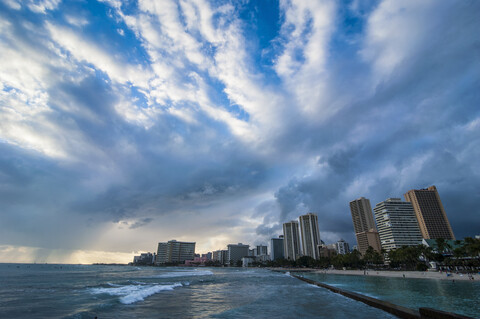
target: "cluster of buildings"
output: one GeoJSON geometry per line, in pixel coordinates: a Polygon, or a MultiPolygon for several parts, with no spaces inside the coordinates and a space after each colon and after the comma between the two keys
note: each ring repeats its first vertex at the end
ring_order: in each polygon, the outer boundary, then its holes
{"type": "Polygon", "coordinates": [[[456,240],[454,235],[436,187],[432,186],[425,189],[411,190],[404,194],[405,202],[398,198],[389,198],[377,204],[373,210],[375,215],[375,224],[369,200],[363,197],[350,202],[350,208],[359,252],[363,255],[370,246],[380,253],[382,249],[386,252],[405,246],[414,246],[427,243],[431,240],[440,238],[448,240],[456,240]]]}
{"type": "Polygon", "coordinates": [[[320,235],[318,223],[318,216],[314,213],[307,213],[309,214],[299,216],[299,219],[290,221],[283,224],[283,235],[278,238],[273,238],[272,240],[271,247],[277,247],[277,254],[274,254],[274,248],[272,248],[272,260],[280,258],[284,258],[288,260],[295,260],[302,256],[308,256],[317,259],[324,257],[331,257],[336,254],[345,254],[350,252],[349,244],[342,239],[333,244],[327,245],[320,239],[320,235]],[[283,255],[280,250],[280,249],[283,249],[283,255]],[[279,244],[281,240],[283,243],[279,244]]]}
{"type": "MultiPolygon", "coordinates": [[[[439,238],[451,240],[455,238],[435,185],[425,189],[411,190],[404,195],[405,201],[398,198],[389,198],[377,204],[373,210],[373,215],[369,199],[362,197],[350,202],[350,208],[357,244],[354,248],[364,255],[369,246],[379,253],[383,250],[387,252],[405,246],[415,246],[423,243],[427,245],[432,240],[439,238]]],[[[182,242],[174,240],[159,243],[157,253],[149,253],[134,257],[134,264],[150,264],[158,265],[171,264],[204,265],[210,262],[220,265],[240,265],[247,266],[255,262],[262,262],[281,259],[296,260],[302,256],[307,256],[317,259],[324,257],[331,257],[336,254],[346,254],[350,252],[349,244],[342,239],[333,244],[327,245],[321,240],[318,223],[318,216],[314,213],[309,213],[283,224],[283,234],[276,238],[271,238],[269,255],[267,245],[258,245],[251,249],[249,245],[240,243],[227,245],[226,249],[218,250],[201,255],[195,254],[195,242],[182,242]]]]}

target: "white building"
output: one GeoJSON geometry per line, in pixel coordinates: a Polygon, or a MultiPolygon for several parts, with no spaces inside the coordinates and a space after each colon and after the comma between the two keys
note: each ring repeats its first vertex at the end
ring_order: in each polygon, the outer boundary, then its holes
{"type": "Polygon", "coordinates": [[[409,202],[404,202],[399,198],[390,198],[377,204],[374,209],[375,215],[382,248],[388,252],[394,249],[400,248],[403,246],[415,246],[422,243],[422,237],[412,204],[409,202]]]}
{"type": "Polygon", "coordinates": [[[300,248],[299,227],[299,223],[296,221],[291,221],[283,224],[284,242],[284,253],[285,259],[295,260],[300,257],[300,248]]]}
{"type": "Polygon", "coordinates": [[[335,243],[335,247],[337,252],[337,254],[342,254],[342,255],[346,254],[350,252],[349,245],[349,244],[342,239],[341,239],[335,243]]]}
{"type": "Polygon", "coordinates": [[[309,213],[299,217],[299,222],[301,238],[302,250],[304,256],[309,256],[315,259],[318,259],[318,254],[317,247],[320,243],[320,236],[318,222],[318,216],[313,213],[309,213]]]}

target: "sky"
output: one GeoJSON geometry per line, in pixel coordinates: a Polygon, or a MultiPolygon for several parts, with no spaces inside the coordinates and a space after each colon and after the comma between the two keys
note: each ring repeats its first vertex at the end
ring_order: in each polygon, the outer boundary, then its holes
{"type": "Polygon", "coordinates": [[[318,215],[321,239],[328,244],[343,238],[352,245],[356,243],[348,202],[362,196],[370,199],[372,206],[390,197],[401,197],[409,190],[436,186],[457,239],[480,234],[480,23],[480,1],[470,0],[298,1],[158,0],[118,1],[0,0],[0,262],[57,262],[62,263],[129,262],[136,253],[156,250],[157,243],[172,240],[195,241],[199,253],[225,248],[228,243],[265,244],[282,233],[282,223],[312,211],[318,215]]]}

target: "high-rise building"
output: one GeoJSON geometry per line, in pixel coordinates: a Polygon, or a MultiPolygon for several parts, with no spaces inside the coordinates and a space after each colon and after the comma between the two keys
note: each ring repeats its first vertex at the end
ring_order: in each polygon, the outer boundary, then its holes
{"type": "Polygon", "coordinates": [[[362,197],[361,198],[354,200],[350,202],[350,208],[359,251],[362,255],[366,252],[369,246],[379,252],[381,251],[379,236],[375,226],[371,207],[369,199],[362,197]]]}
{"type": "Polygon", "coordinates": [[[249,255],[249,245],[245,245],[241,243],[237,243],[239,244],[231,244],[227,245],[228,255],[228,262],[232,262],[235,263],[242,259],[242,257],[248,257],[249,255]]]}
{"type": "Polygon", "coordinates": [[[393,249],[401,248],[403,246],[415,246],[421,244],[422,240],[422,236],[418,224],[411,202],[404,202],[399,198],[391,198],[379,203],[374,207],[375,216],[382,248],[389,252],[393,249]]]}
{"type": "Polygon", "coordinates": [[[439,238],[450,239],[455,239],[454,235],[437,190],[435,186],[431,186],[426,189],[412,190],[408,191],[404,196],[406,201],[411,202],[422,234],[423,238],[428,239],[435,239],[439,238]]]}
{"type": "Polygon", "coordinates": [[[342,239],[341,239],[335,243],[335,246],[337,253],[342,255],[346,254],[350,252],[349,245],[349,244],[342,239]]]}
{"type": "Polygon", "coordinates": [[[279,238],[272,238],[271,241],[271,249],[270,247],[271,253],[271,261],[279,259],[284,258],[284,242],[283,235],[280,235],[279,238]]]}
{"type": "Polygon", "coordinates": [[[367,231],[375,227],[372,211],[369,199],[364,198],[363,196],[358,199],[354,200],[350,202],[350,207],[354,228],[355,233],[359,233],[367,231]]]}
{"type": "Polygon", "coordinates": [[[174,240],[172,240],[165,243],[159,243],[158,246],[156,264],[173,263],[183,263],[187,260],[193,260],[195,256],[195,242],[181,242],[174,240]]]}
{"type": "Polygon", "coordinates": [[[309,256],[315,259],[318,259],[318,252],[317,247],[320,243],[320,236],[318,222],[318,216],[313,213],[309,213],[299,217],[300,235],[301,235],[302,251],[304,256],[309,256]]]}
{"type": "Polygon", "coordinates": [[[284,253],[285,259],[296,260],[300,255],[300,250],[299,227],[299,223],[293,220],[283,224],[284,242],[284,253]]]}

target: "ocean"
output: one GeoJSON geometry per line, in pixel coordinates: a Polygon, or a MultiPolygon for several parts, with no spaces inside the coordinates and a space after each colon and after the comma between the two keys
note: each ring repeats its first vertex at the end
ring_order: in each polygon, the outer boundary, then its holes
{"type": "MultiPolygon", "coordinates": [[[[380,310],[304,282],[282,273],[273,272],[265,269],[150,267],[86,265],[17,264],[0,264],[0,318],[199,318],[395,318],[394,316],[380,310]]],[[[363,277],[341,276],[354,281],[363,277]]],[[[438,281],[432,281],[431,286],[440,285],[440,289],[444,289],[438,281]]],[[[415,289],[414,285],[405,288],[409,291],[415,289]]]]}
{"type": "Polygon", "coordinates": [[[176,268],[86,265],[0,264],[0,318],[203,318],[396,318],[390,314],[301,281],[285,274],[273,272],[263,269],[217,268],[176,268]]]}

